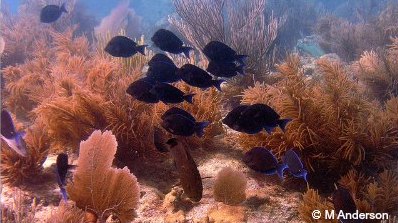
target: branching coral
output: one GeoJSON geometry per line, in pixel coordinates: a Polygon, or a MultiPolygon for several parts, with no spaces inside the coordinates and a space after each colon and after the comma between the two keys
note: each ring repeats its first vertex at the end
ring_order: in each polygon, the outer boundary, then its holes
{"type": "Polygon", "coordinates": [[[175,0],[174,3],[177,12],[181,19],[174,17],[168,19],[177,29],[181,33],[198,49],[203,49],[206,44],[212,40],[217,40],[230,45],[240,53],[249,55],[248,70],[259,72],[272,65],[272,51],[274,46],[274,42],[278,34],[278,29],[283,23],[284,19],[272,17],[266,18],[265,11],[266,1],[262,0],[250,1],[251,2],[241,1],[229,1],[219,0],[215,1],[199,0],[194,1],[180,0],[175,0]]]}
{"type": "Polygon", "coordinates": [[[384,101],[392,96],[398,96],[398,58],[398,38],[392,38],[392,43],[385,52],[382,52],[378,54],[373,51],[368,52],[364,52],[358,62],[357,61],[354,65],[356,75],[367,87],[368,92],[374,97],[379,100],[384,101]]]}
{"type": "Polygon", "coordinates": [[[73,223],[71,222],[78,223],[83,223],[84,221],[84,212],[80,209],[76,207],[66,203],[61,203],[54,212],[52,212],[50,216],[46,221],[48,223],[73,223]]]}
{"type": "MultiPolygon", "coordinates": [[[[300,205],[298,210],[301,218],[302,219],[306,222],[318,222],[318,220],[314,219],[312,214],[314,210],[317,210],[321,212],[319,213],[325,213],[325,210],[333,210],[333,204],[320,196],[316,190],[310,189],[303,195],[303,203],[301,204],[300,205]]],[[[323,219],[322,222],[331,222],[335,223],[339,221],[335,220],[329,220],[323,219]]]]}
{"type": "Polygon", "coordinates": [[[116,169],[111,167],[117,147],[116,137],[109,131],[102,132],[96,129],[86,141],[82,141],[80,145],[80,152],[76,172],[73,177],[73,182],[66,187],[71,200],[75,201],[77,206],[84,210],[90,210],[94,212],[101,221],[106,219],[111,213],[116,215],[121,222],[128,222],[134,219],[136,209],[138,204],[139,196],[139,186],[136,178],[126,167],[122,169],[116,169]]]}
{"type": "MultiPolygon", "coordinates": [[[[391,165],[397,150],[397,141],[396,120],[393,115],[377,103],[373,103],[361,94],[360,85],[349,77],[345,69],[341,64],[324,60],[319,60],[317,70],[322,75],[320,80],[312,79],[308,81],[303,74],[298,57],[290,56],[285,63],[278,66],[278,75],[280,79],[273,87],[259,84],[245,91],[242,102],[247,104],[260,103],[266,103],[272,107],[284,118],[293,118],[285,133],[278,130],[270,135],[263,133],[253,135],[239,134],[238,140],[245,149],[249,149],[255,146],[266,146],[272,149],[275,155],[281,156],[288,148],[295,147],[300,149],[307,167],[311,170],[310,177],[314,183],[326,183],[321,188],[329,187],[330,190],[332,185],[327,186],[327,181],[318,179],[328,176],[328,183],[335,182],[341,174],[346,173],[353,165],[364,169],[383,169],[391,165]]],[[[388,103],[390,108],[395,109],[394,99],[388,103]]]]}
{"type": "Polygon", "coordinates": [[[43,127],[43,125],[37,124],[28,129],[25,138],[28,153],[27,157],[22,157],[9,148],[7,144],[2,142],[1,155],[2,157],[0,165],[1,169],[1,177],[4,183],[14,185],[19,185],[23,183],[29,182],[33,182],[38,179],[37,177],[41,174],[43,169],[42,165],[47,157],[49,149],[49,143],[48,136],[43,127]]]}
{"type": "Polygon", "coordinates": [[[337,53],[341,57],[346,60],[351,61],[356,60],[361,55],[363,51],[381,48],[388,42],[390,37],[395,37],[398,33],[398,28],[397,24],[398,20],[397,14],[398,6],[391,4],[380,13],[377,18],[371,19],[367,22],[354,24],[339,18],[331,16],[327,16],[319,20],[316,29],[316,33],[321,36],[321,41],[320,43],[323,49],[329,52],[337,53]]]}

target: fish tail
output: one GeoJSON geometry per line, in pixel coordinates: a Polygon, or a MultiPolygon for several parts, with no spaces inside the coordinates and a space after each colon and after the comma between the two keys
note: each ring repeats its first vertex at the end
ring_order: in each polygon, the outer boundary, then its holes
{"type": "Polygon", "coordinates": [[[16,147],[14,150],[20,155],[24,157],[28,156],[27,155],[27,150],[25,140],[24,142],[23,137],[27,134],[24,132],[17,132],[15,137],[16,147]]]}
{"type": "Polygon", "coordinates": [[[63,3],[61,6],[60,11],[61,9],[61,12],[69,13],[68,12],[66,9],[65,4],[67,3],[63,3]]]}
{"type": "Polygon", "coordinates": [[[277,168],[277,174],[281,180],[285,180],[284,179],[283,173],[286,168],[288,168],[286,164],[279,164],[277,168]]]}
{"type": "Polygon", "coordinates": [[[264,128],[269,135],[271,135],[273,130],[274,130],[275,127],[271,126],[265,126],[264,128]]]}
{"type": "Polygon", "coordinates": [[[62,197],[64,201],[67,201],[67,194],[66,190],[64,186],[61,186],[60,189],[62,197]]]}
{"type": "Polygon", "coordinates": [[[283,131],[285,132],[286,126],[292,119],[280,119],[279,121],[278,119],[278,124],[283,131]]]}
{"type": "Polygon", "coordinates": [[[136,50],[140,53],[145,56],[145,47],[149,46],[147,45],[138,45],[140,46],[136,46],[136,50]]]}
{"type": "Polygon", "coordinates": [[[221,86],[221,84],[226,80],[219,79],[221,80],[213,80],[212,83],[213,81],[213,86],[217,88],[220,92],[222,91],[221,86]]]}
{"type": "Polygon", "coordinates": [[[240,65],[236,67],[238,73],[242,75],[246,75],[246,73],[244,71],[245,65],[243,64],[240,65]]]}
{"type": "Polygon", "coordinates": [[[189,94],[184,96],[184,100],[192,104],[193,104],[193,96],[196,94],[189,94]]]}
{"type": "Polygon", "coordinates": [[[202,137],[204,134],[204,128],[205,128],[211,123],[208,121],[204,121],[206,122],[197,122],[195,125],[195,130],[196,134],[198,137],[202,137]]]}
{"type": "Polygon", "coordinates": [[[246,65],[248,57],[248,55],[238,55],[237,54],[236,59],[240,64],[245,65],[246,65]]]}
{"type": "Polygon", "coordinates": [[[190,51],[194,49],[191,47],[182,47],[182,51],[184,55],[188,58],[190,57],[190,51]]]}

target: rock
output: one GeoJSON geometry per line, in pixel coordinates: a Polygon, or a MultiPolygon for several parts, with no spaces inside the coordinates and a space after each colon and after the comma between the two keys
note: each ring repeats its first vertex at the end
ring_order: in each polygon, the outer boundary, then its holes
{"type": "Polygon", "coordinates": [[[167,223],[181,223],[186,222],[185,215],[183,211],[181,210],[177,212],[170,212],[165,215],[164,222],[167,223]]]}
{"type": "Polygon", "coordinates": [[[212,223],[235,223],[246,222],[247,219],[246,208],[242,206],[234,206],[226,205],[222,203],[218,203],[215,207],[210,210],[208,214],[209,222],[212,223]]]}

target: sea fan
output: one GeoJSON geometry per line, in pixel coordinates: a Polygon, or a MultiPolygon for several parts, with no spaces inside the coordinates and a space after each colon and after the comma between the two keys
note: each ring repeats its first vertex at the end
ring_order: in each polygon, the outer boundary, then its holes
{"type": "Polygon", "coordinates": [[[80,145],[80,150],[77,169],[73,177],[73,182],[66,187],[71,200],[75,201],[77,206],[84,210],[89,210],[95,213],[100,220],[105,220],[111,214],[116,215],[121,222],[128,222],[134,219],[136,209],[138,205],[139,196],[139,186],[136,178],[126,167],[122,169],[116,169],[111,167],[117,147],[116,137],[109,131],[102,132],[96,129],[86,141],[82,141],[80,145]]]}

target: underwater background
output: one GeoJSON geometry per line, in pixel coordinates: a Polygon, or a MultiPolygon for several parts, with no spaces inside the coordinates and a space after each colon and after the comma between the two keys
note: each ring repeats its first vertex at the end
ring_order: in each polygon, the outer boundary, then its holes
{"type": "Polygon", "coordinates": [[[0,13],[1,117],[1,222],[47,222],[51,223],[104,222],[393,222],[398,222],[398,0],[113,0],[2,0],[0,13]],[[339,213],[379,213],[364,219],[342,219],[339,213]],[[324,214],[335,211],[329,218],[324,214]]]}

